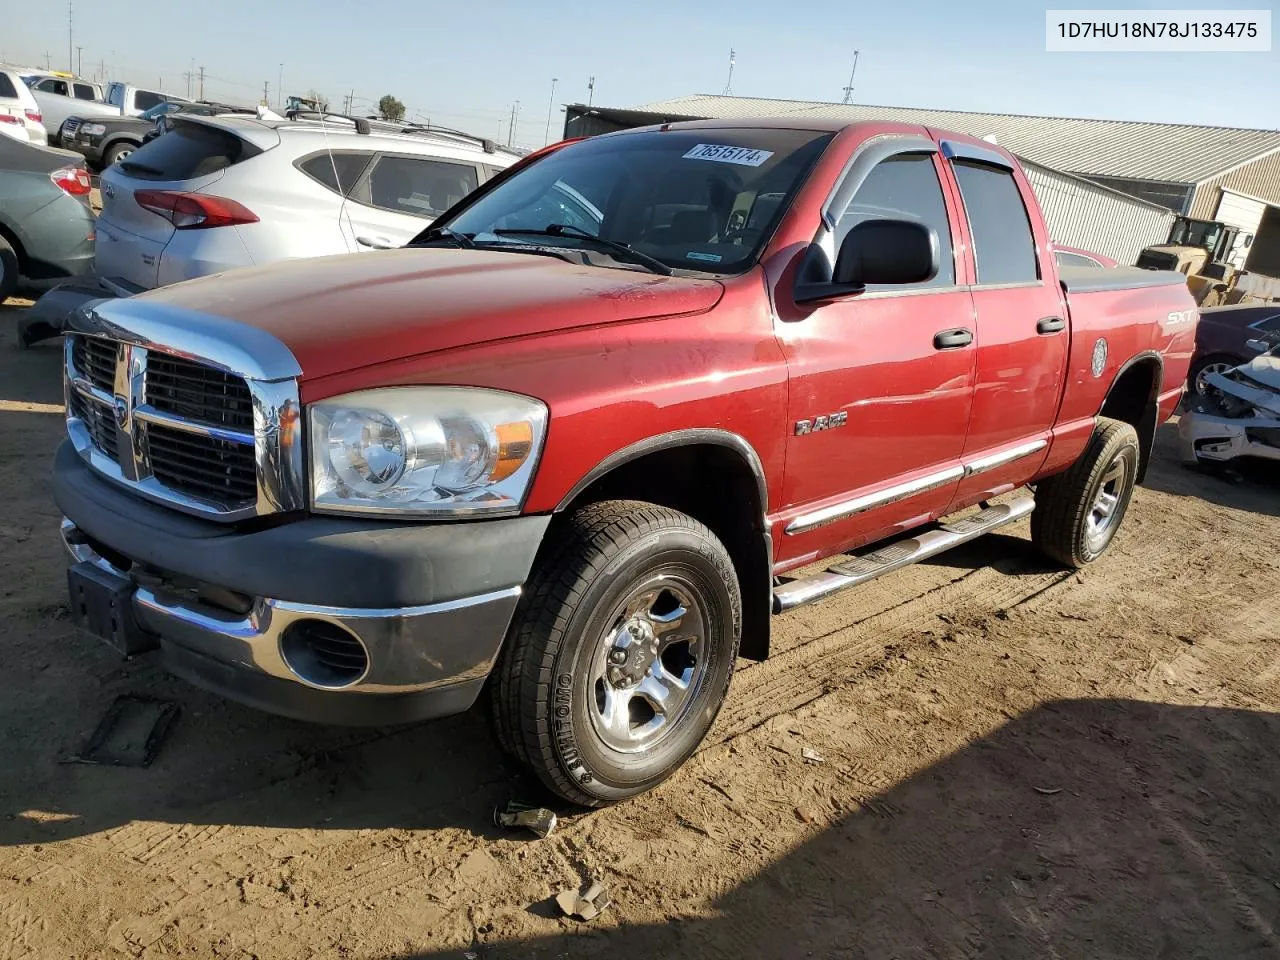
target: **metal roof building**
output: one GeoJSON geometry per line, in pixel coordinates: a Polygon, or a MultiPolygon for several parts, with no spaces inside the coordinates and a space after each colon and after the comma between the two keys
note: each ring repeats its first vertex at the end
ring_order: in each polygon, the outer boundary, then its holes
{"type": "MultiPolygon", "coordinates": [[[[1061,171],[1178,213],[1204,219],[1219,219],[1258,237],[1250,250],[1239,249],[1239,262],[1258,272],[1280,275],[1280,131],[1177,124],[1018,115],[710,95],[700,94],[655,102],[628,110],[570,105],[565,133],[578,135],[666,120],[781,116],[854,121],[892,120],[945,128],[991,138],[1023,160],[1040,167],[1037,193],[1050,174],[1061,171]]],[[[1083,198],[1090,188],[1077,180],[1072,188],[1075,217],[1055,216],[1044,196],[1040,196],[1061,243],[1086,247],[1115,256],[1119,240],[1099,236],[1082,218],[1098,214],[1083,198]]],[[[1132,261],[1135,252],[1127,248],[1136,237],[1146,244],[1165,240],[1150,233],[1151,217],[1142,207],[1130,205],[1127,213],[1141,221],[1124,239],[1121,259],[1132,261]]],[[[1096,200],[1114,208],[1116,197],[1099,193],[1096,200]]],[[[1055,185],[1059,194],[1070,189],[1065,180],[1055,185]]]]}

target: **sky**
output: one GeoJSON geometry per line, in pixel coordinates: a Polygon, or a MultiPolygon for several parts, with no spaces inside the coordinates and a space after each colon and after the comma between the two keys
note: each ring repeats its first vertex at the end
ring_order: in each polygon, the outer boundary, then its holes
{"type": "MultiPolygon", "coordinates": [[[[1067,0],[1042,5],[1011,0],[836,2],[832,0],[576,3],[488,0],[482,3],[370,0],[229,0],[197,5],[188,0],[72,0],[73,40],[84,73],[186,94],[186,72],[205,67],[205,98],[256,103],[266,82],[274,106],[282,69],[285,94],[321,91],[336,111],[353,90],[357,112],[371,112],[379,97],[390,92],[408,106],[408,116],[508,141],[514,104],[519,103],[513,142],[531,148],[563,131],[562,104],[588,101],[588,78],[595,77],[594,104],[621,108],[693,93],[723,93],[731,48],[737,54],[731,92],[742,96],[841,101],[856,50],[860,51],[852,100],[857,103],[1280,129],[1280,37],[1274,37],[1272,53],[1045,53],[1045,6],[1068,7],[1067,0]]],[[[68,69],[67,0],[10,5],[0,37],[0,60],[43,68],[47,52],[54,69],[68,69]]],[[[1203,0],[1194,7],[1272,9],[1273,30],[1280,34],[1279,0],[1247,0],[1225,5],[1203,0]]],[[[1164,4],[1092,2],[1089,8],[1161,8],[1164,4]]]]}

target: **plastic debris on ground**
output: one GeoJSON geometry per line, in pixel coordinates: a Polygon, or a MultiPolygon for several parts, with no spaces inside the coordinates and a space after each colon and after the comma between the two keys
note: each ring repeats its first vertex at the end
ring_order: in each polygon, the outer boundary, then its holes
{"type": "Polygon", "coordinates": [[[565,890],[558,894],[555,899],[557,904],[566,916],[585,921],[593,920],[612,903],[602,883],[595,881],[580,890],[565,890]]]}
{"type": "Polygon", "coordinates": [[[520,827],[528,829],[540,838],[545,839],[555,828],[558,822],[556,814],[547,808],[531,806],[511,801],[504,806],[494,810],[494,823],[499,826],[514,828],[520,827]]]}

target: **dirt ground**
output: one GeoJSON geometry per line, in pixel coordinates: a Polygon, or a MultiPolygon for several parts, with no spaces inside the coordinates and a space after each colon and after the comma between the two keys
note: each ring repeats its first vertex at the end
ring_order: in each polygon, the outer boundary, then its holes
{"type": "Polygon", "coordinates": [[[62,434],[58,344],[16,349],[13,307],[0,311],[0,927],[0,960],[29,957],[660,958],[1276,958],[1280,949],[1280,475],[1256,469],[1236,483],[1183,470],[1165,426],[1151,473],[1108,557],[1079,574],[1052,568],[1029,549],[1026,524],[776,621],[775,657],[763,664],[743,664],[711,741],[679,774],[645,798],[595,813],[568,812],[547,841],[497,831],[490,818],[497,802],[547,798],[500,757],[479,714],[409,728],[353,730],[310,727],[228,704],[168,677],[146,658],[126,664],[70,626],[48,465],[62,434]],[[175,700],[182,712],[152,767],[145,769],[70,764],[114,698],[126,692],[175,700]],[[605,882],[614,905],[590,925],[558,918],[551,896],[592,876],[605,882]],[[806,746],[826,760],[808,764],[806,746]]]}

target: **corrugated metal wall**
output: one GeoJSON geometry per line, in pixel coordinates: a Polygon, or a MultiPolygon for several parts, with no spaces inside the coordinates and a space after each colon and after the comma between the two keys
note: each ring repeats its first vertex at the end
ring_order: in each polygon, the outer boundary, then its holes
{"type": "Polygon", "coordinates": [[[1204,219],[1212,219],[1216,210],[1222,188],[1236,191],[1280,206],[1280,150],[1227,174],[1205,181],[1197,186],[1189,216],[1204,219]]]}
{"type": "Polygon", "coordinates": [[[1044,211],[1052,240],[1057,243],[1096,252],[1113,258],[1126,265],[1134,264],[1141,250],[1147,246],[1166,242],[1174,214],[1166,208],[1122,194],[1086,180],[1046,168],[1025,160],[1020,161],[1044,211]]]}

